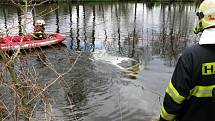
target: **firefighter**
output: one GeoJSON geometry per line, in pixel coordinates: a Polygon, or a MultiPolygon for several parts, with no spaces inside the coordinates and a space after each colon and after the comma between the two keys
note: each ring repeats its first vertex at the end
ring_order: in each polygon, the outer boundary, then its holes
{"type": "Polygon", "coordinates": [[[202,33],[198,44],[192,46],[186,49],[179,58],[174,71],[170,82],[166,90],[163,104],[160,115],[160,121],[215,121],[215,0],[204,0],[200,5],[197,14],[198,18],[198,22],[196,27],[194,31],[195,34],[202,33]]]}
{"type": "Polygon", "coordinates": [[[45,39],[45,34],[44,33],[45,29],[44,24],[45,26],[45,21],[43,20],[37,20],[35,23],[34,27],[34,31],[32,35],[34,40],[40,40],[45,39]]]}

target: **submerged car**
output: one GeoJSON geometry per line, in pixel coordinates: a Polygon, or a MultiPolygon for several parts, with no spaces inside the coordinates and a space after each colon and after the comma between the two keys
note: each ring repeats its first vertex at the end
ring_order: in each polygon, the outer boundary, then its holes
{"type": "Polygon", "coordinates": [[[115,66],[121,70],[121,71],[129,74],[129,73],[133,74],[137,74],[140,70],[140,63],[134,59],[133,58],[123,57],[114,56],[104,52],[97,52],[93,54],[93,59],[99,61],[107,63],[115,66]]]}

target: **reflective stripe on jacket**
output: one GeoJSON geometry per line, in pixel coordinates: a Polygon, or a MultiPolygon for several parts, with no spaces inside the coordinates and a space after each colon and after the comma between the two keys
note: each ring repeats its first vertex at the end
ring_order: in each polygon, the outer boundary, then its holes
{"type": "Polygon", "coordinates": [[[213,91],[213,89],[215,93],[215,45],[195,45],[187,49],[186,49],[180,57],[177,63],[171,80],[167,88],[166,87],[166,92],[160,116],[160,121],[215,121],[215,97],[213,91]]]}

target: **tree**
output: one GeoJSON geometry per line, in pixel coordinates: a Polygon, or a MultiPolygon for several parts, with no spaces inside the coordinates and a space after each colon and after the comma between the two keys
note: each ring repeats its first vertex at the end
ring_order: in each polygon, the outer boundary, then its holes
{"type": "MultiPolygon", "coordinates": [[[[22,53],[31,56],[31,51],[27,51],[21,52],[20,48],[12,52],[7,52],[0,49],[1,62],[0,63],[1,68],[0,75],[0,88],[1,92],[0,103],[0,120],[4,120],[7,119],[13,121],[17,121],[23,119],[26,121],[33,119],[37,120],[38,116],[34,115],[39,109],[42,112],[39,117],[44,117],[44,120],[51,120],[51,116],[52,102],[49,101],[49,95],[47,91],[51,86],[57,82],[62,79],[62,77],[71,71],[78,58],[81,56],[81,52],[70,68],[63,73],[59,73],[50,62],[45,54],[44,54],[42,49],[39,49],[37,55],[38,59],[54,73],[57,77],[45,84],[39,82],[39,79],[37,71],[35,68],[36,67],[27,61],[29,60],[22,58],[22,53]]],[[[10,28],[6,27],[6,31],[10,29],[17,28],[19,29],[19,33],[22,37],[22,42],[27,32],[26,25],[33,22],[35,16],[42,16],[50,13],[58,9],[58,7],[54,8],[56,9],[51,8],[50,12],[45,12],[47,13],[42,12],[34,15],[33,18],[28,16],[28,12],[34,11],[36,6],[43,4],[49,0],[37,3],[33,3],[32,0],[27,0],[17,1],[11,0],[12,5],[17,8],[18,21],[19,25],[16,27],[10,28]]],[[[7,32],[3,31],[1,37],[7,36],[7,32]]]]}

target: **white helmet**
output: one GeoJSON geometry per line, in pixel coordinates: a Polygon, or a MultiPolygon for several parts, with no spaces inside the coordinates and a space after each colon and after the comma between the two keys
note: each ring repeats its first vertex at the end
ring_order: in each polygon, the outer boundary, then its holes
{"type": "Polygon", "coordinates": [[[37,20],[35,24],[38,25],[45,25],[45,21],[43,20],[37,20]]]}
{"type": "Polygon", "coordinates": [[[204,0],[200,5],[197,14],[199,21],[194,31],[195,35],[196,34],[203,31],[203,30],[207,28],[214,27],[215,25],[215,0],[204,0]]]}

